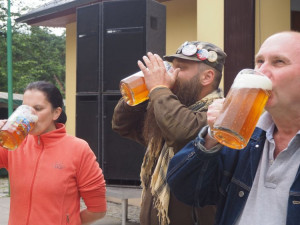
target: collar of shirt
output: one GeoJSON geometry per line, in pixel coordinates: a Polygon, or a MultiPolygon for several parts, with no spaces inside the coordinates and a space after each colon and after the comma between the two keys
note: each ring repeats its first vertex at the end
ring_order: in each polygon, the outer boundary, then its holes
{"type": "Polygon", "coordinates": [[[259,119],[258,124],[257,122],[257,127],[261,128],[262,130],[266,131],[266,136],[268,140],[269,141],[273,140],[273,134],[275,126],[274,121],[273,121],[271,116],[266,110],[261,116],[259,119]]]}
{"type": "MultiPolygon", "coordinates": [[[[268,141],[274,140],[273,139],[273,135],[275,127],[276,126],[271,116],[271,114],[266,111],[261,115],[257,124],[257,127],[261,128],[262,130],[266,131],[266,136],[268,141]]],[[[299,129],[296,136],[298,136],[300,135],[300,131],[299,129]]]]}

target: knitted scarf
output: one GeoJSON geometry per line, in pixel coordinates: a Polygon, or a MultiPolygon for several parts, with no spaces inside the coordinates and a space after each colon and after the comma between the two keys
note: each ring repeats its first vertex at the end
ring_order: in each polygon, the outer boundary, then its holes
{"type": "MultiPolygon", "coordinates": [[[[150,141],[142,163],[140,176],[141,178],[141,185],[143,189],[142,198],[144,197],[145,188],[148,186],[150,181],[151,194],[154,196],[154,207],[158,210],[158,214],[160,225],[165,225],[170,224],[170,220],[168,216],[168,211],[170,196],[170,191],[166,181],[166,176],[169,163],[174,154],[173,147],[168,147],[165,143],[162,148],[156,149],[151,149],[152,146],[150,141]],[[156,166],[154,165],[157,160],[156,166]],[[153,168],[154,170],[152,175],[153,168]]],[[[214,99],[221,98],[222,94],[220,90],[217,90],[208,95],[189,107],[192,111],[199,112],[207,112],[208,106],[212,103],[214,99]]]]}

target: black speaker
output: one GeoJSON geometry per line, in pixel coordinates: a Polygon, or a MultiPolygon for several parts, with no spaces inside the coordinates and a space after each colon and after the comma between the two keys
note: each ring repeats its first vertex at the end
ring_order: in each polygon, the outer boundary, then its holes
{"type": "Polygon", "coordinates": [[[165,6],[155,1],[149,0],[122,0],[120,1],[113,1],[101,2],[97,4],[84,7],[77,9],[77,92],[115,92],[119,90],[119,81],[123,78],[139,70],[137,63],[149,50],[162,56],[165,54],[166,36],[166,27],[165,6]]]}
{"type": "Polygon", "coordinates": [[[82,7],[77,9],[77,83],[76,92],[77,96],[76,119],[76,135],[88,141],[96,154],[103,170],[107,183],[119,184],[139,184],[139,179],[140,168],[145,150],[145,148],[130,140],[121,137],[111,130],[111,121],[114,108],[120,98],[119,83],[121,79],[139,70],[137,63],[148,51],[159,54],[161,56],[165,55],[166,35],[166,10],[164,5],[152,0],[115,0],[111,1],[105,1],[95,4],[82,7]]]}
{"type": "Polygon", "coordinates": [[[139,179],[140,168],[145,151],[144,147],[140,145],[135,142],[121,137],[111,129],[111,122],[114,108],[118,101],[120,96],[107,95],[103,95],[103,112],[102,123],[102,149],[104,149],[103,156],[103,169],[105,172],[105,178],[111,182],[115,182],[125,180],[128,182],[134,183],[135,180],[139,179]]]}
{"type": "Polygon", "coordinates": [[[100,19],[99,10],[100,4],[82,8],[77,10],[77,77],[77,87],[76,89],[77,93],[87,92],[91,92],[100,93],[100,54],[100,44],[99,27],[100,19]]]}
{"type": "Polygon", "coordinates": [[[99,116],[99,96],[95,95],[82,95],[84,96],[77,95],[76,98],[76,136],[77,136],[87,141],[97,157],[99,159],[101,158],[99,150],[100,143],[99,142],[99,116]]]}

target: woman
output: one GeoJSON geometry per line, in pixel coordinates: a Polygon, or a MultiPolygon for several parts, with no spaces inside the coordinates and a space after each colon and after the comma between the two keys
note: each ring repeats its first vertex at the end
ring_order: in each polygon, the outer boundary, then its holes
{"type": "MultiPolygon", "coordinates": [[[[52,84],[44,81],[32,82],[26,87],[23,98],[23,104],[28,105],[34,108],[38,116],[38,120],[34,127],[26,138],[18,148],[14,151],[8,151],[4,148],[0,148],[0,166],[5,168],[9,171],[11,197],[9,225],[36,225],[40,224],[45,225],[71,224],[78,225],[89,224],[105,216],[106,209],[105,186],[105,181],[101,170],[93,152],[84,140],[68,135],[65,129],[66,115],[63,110],[63,101],[62,96],[58,89],[52,84]],[[82,197],[88,209],[80,210],[80,198],[82,197]]],[[[0,126],[3,127],[4,121],[1,121],[0,126]]]]}

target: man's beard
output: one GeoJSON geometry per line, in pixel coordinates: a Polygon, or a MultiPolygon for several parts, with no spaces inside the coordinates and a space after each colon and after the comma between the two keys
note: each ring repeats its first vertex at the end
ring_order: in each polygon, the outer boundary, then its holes
{"type": "MultiPolygon", "coordinates": [[[[184,81],[177,79],[173,88],[172,87],[172,92],[177,96],[180,102],[184,105],[188,107],[195,103],[199,100],[199,96],[202,88],[202,84],[200,82],[199,77],[199,73],[191,79],[187,81],[184,81]]],[[[150,103],[147,109],[147,113],[145,117],[143,133],[146,143],[149,144],[149,142],[152,138],[152,145],[151,149],[156,150],[160,150],[163,139],[162,133],[156,121],[153,105],[150,103]]]]}
{"type": "Polygon", "coordinates": [[[177,79],[173,88],[172,91],[178,98],[180,102],[184,105],[188,107],[190,106],[199,100],[199,96],[203,86],[202,85],[200,82],[199,74],[197,74],[189,80],[187,81],[181,81],[178,79],[177,79]]]}

